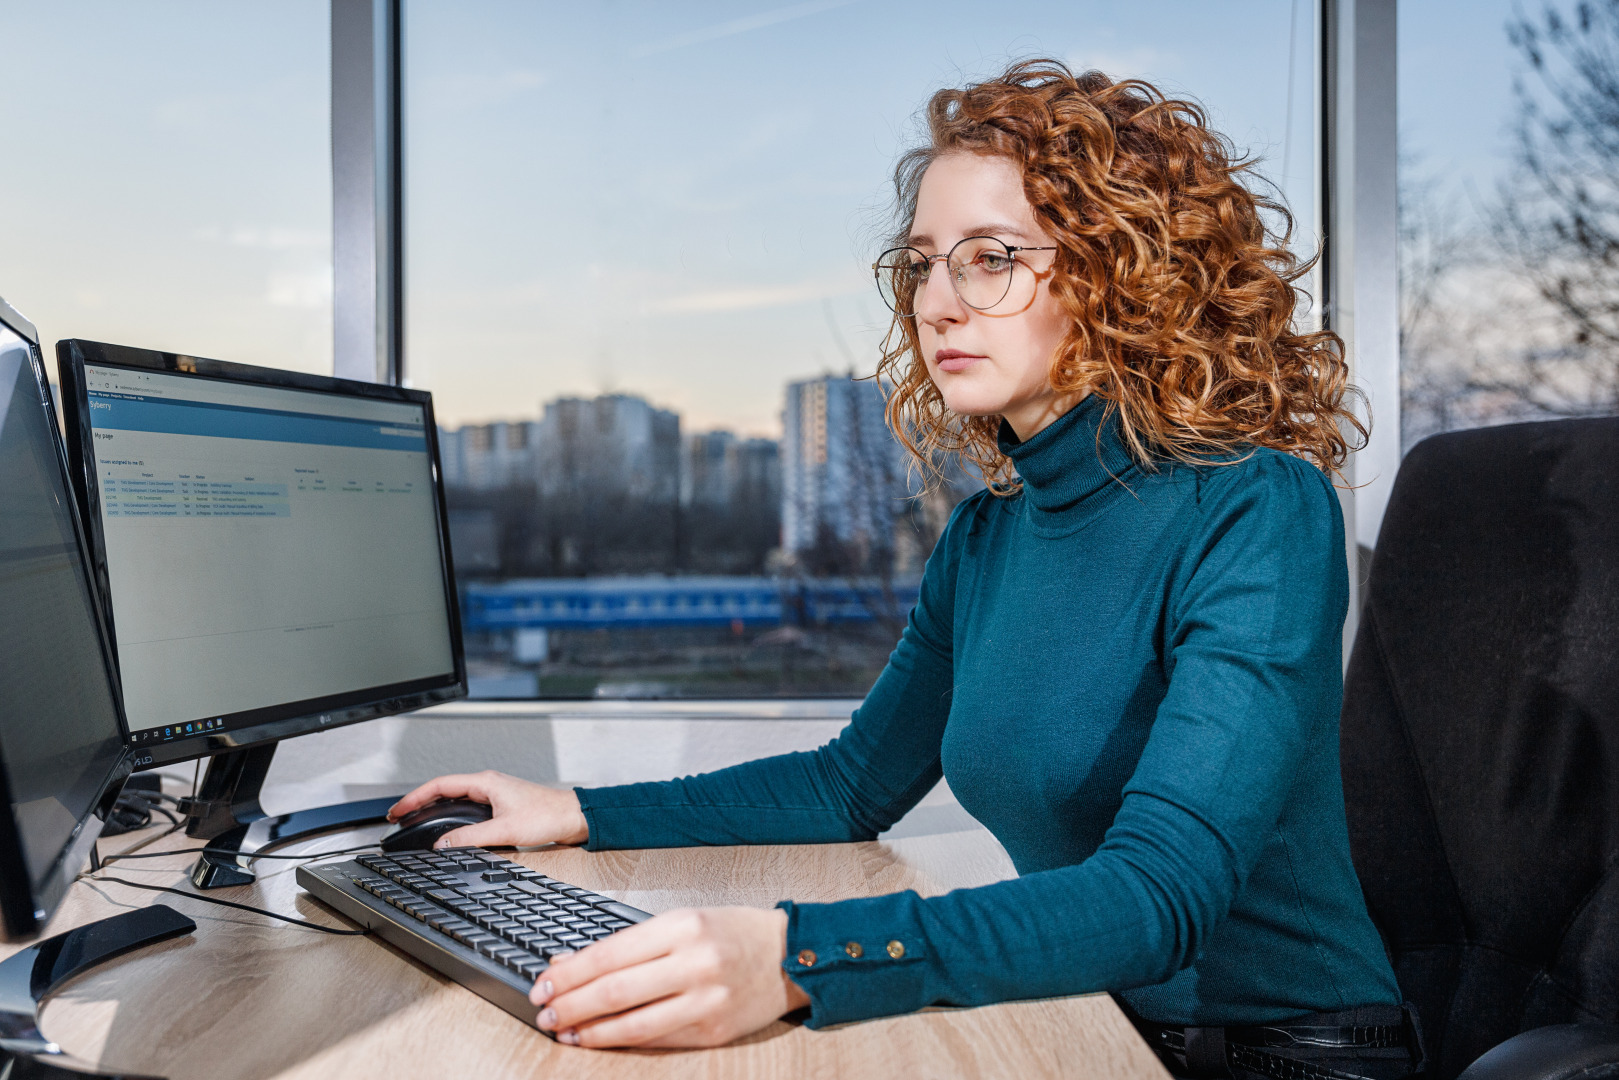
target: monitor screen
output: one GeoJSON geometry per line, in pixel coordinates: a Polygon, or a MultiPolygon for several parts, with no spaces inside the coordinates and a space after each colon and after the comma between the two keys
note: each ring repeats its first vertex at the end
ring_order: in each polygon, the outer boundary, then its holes
{"type": "Polygon", "coordinates": [[[117,349],[106,347],[78,369],[85,475],[98,497],[90,501],[104,566],[131,744],[139,750],[225,736],[213,749],[242,744],[231,736],[269,720],[304,714],[316,725],[335,722],[324,710],[432,686],[455,686],[462,678],[440,494],[436,483],[429,398],[397,389],[390,398],[344,390],[357,385],[199,361],[191,373],[108,362],[117,349]],[[261,382],[260,377],[293,378],[321,389],[261,382]]]}
{"type": "MultiPolygon", "coordinates": [[[[33,345],[0,321],[0,485],[5,507],[0,514],[0,748],[18,852],[26,869],[34,907],[48,910],[79,866],[63,865],[75,838],[124,755],[114,679],[70,493],[48,393],[33,345]]],[[[16,872],[5,866],[0,877],[16,872]]]]}

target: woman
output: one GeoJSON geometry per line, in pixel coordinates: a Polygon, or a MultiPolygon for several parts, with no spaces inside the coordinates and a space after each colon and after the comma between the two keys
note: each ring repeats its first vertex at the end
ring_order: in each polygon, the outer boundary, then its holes
{"type": "Polygon", "coordinates": [[[490,802],[492,820],[447,834],[441,845],[578,843],[593,848],[869,840],[890,826],[941,779],[1012,855],[1019,878],[924,900],[910,892],[838,903],[673,912],[556,962],[533,991],[541,1025],[582,1046],[708,1045],[731,1040],[805,1006],[810,1027],[918,1009],[1110,989],[1175,1069],[1238,1068],[1238,1075],[1281,1075],[1300,1056],[1357,1076],[1404,1077],[1413,1066],[1397,989],[1350,862],[1339,771],[1340,635],[1348,597],[1342,519],[1328,475],[1346,456],[1345,366],[1336,336],[1292,331],[1299,264],[1260,217],[1287,213],[1240,184],[1247,169],[1190,103],[1167,100],[1153,88],[1037,61],[929,103],[930,143],[904,158],[896,174],[905,230],[875,270],[896,322],[883,358],[892,427],[925,464],[954,451],[980,467],[990,487],[959,505],[928,563],[916,608],[887,666],[845,731],[827,746],[677,781],[559,792],[493,773],[437,778],[399,802],[396,816],[442,796],[490,802]],[[1309,1025],[1311,1048],[1276,1030],[1309,1025]]]}

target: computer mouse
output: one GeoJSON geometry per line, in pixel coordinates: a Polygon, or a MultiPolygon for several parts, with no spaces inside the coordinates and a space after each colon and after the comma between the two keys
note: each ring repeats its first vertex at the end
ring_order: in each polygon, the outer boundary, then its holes
{"type": "Polygon", "coordinates": [[[463,799],[448,799],[430,803],[402,817],[395,830],[385,835],[380,842],[382,850],[388,852],[419,850],[430,850],[437,839],[453,829],[489,820],[493,814],[490,805],[463,799]]]}

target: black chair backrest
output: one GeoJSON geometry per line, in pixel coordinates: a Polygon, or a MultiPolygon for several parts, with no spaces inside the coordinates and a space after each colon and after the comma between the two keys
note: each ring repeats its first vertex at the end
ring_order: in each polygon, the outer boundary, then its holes
{"type": "Polygon", "coordinates": [[[1619,418],[1514,425],[1435,436],[1414,447],[1401,467],[1380,532],[1345,686],[1341,755],[1353,853],[1372,917],[1381,930],[1403,992],[1420,1010],[1436,1078],[1452,1078],[1483,1052],[1522,1030],[1573,1020],[1619,1021],[1619,608],[1619,418]]]}

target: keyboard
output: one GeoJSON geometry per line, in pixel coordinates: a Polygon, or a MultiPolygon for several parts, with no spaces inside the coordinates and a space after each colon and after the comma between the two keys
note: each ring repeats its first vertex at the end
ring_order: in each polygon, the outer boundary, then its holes
{"type": "Polygon", "coordinates": [[[549,877],[479,848],[455,848],[435,851],[366,855],[348,861],[298,866],[295,880],[312,896],[389,943],[534,1027],[537,1011],[526,996],[553,956],[575,950],[650,917],[649,913],[549,877]]]}

